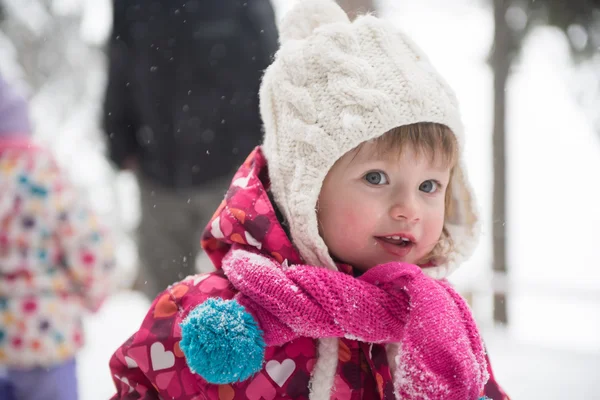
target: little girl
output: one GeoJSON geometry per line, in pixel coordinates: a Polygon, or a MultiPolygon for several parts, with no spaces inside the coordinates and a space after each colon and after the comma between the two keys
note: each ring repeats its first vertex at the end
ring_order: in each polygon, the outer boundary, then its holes
{"type": "Polygon", "coordinates": [[[82,317],[85,310],[96,311],[109,291],[114,266],[114,246],[108,234],[57,165],[49,152],[34,144],[31,138],[26,101],[0,77],[0,398],[23,400],[77,400],[77,386],[75,356],[83,344],[82,317]]]}
{"type": "Polygon", "coordinates": [[[190,277],[169,287],[154,301],[141,327],[113,356],[110,364],[117,392],[113,399],[163,398],[167,399],[430,399],[475,400],[485,395],[496,400],[508,398],[494,381],[477,328],[466,303],[444,279],[472,251],[477,233],[473,200],[460,159],[463,131],[455,95],[411,40],[374,16],[362,16],[352,23],[332,0],[304,0],[289,12],[281,24],[281,47],[273,64],[266,70],[261,89],[261,112],[265,127],[264,145],[253,152],[238,171],[227,194],[204,233],[201,243],[218,271],[190,277]]]}

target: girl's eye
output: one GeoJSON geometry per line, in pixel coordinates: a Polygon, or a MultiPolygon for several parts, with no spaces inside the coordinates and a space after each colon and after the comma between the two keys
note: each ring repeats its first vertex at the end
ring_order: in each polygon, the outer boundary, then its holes
{"type": "Polygon", "coordinates": [[[365,180],[369,183],[373,185],[382,185],[387,184],[389,183],[387,179],[387,177],[384,172],[378,171],[371,171],[373,172],[368,172],[364,177],[365,180]]]}
{"type": "Polygon", "coordinates": [[[427,193],[433,193],[437,191],[439,187],[439,185],[436,181],[432,180],[427,180],[420,184],[419,190],[424,192],[427,193]]]}

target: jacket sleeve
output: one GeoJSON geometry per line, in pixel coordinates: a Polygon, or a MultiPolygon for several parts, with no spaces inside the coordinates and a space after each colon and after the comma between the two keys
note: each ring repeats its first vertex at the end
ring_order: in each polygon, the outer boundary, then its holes
{"type": "Polygon", "coordinates": [[[121,346],[113,354],[109,364],[116,392],[111,400],[156,399],[160,398],[180,400],[193,399],[218,398],[218,386],[210,385],[198,375],[191,372],[179,345],[181,338],[181,324],[190,311],[210,297],[218,297],[230,300],[234,294],[222,272],[215,273],[192,276],[169,287],[155,298],[139,329],[121,346]]]}
{"type": "Polygon", "coordinates": [[[139,124],[133,101],[132,90],[134,83],[131,76],[132,68],[130,57],[130,43],[126,17],[128,2],[120,1],[113,1],[113,26],[108,46],[108,78],[103,107],[103,115],[102,120],[103,128],[108,138],[109,157],[117,167],[122,167],[126,159],[137,154],[139,149],[139,144],[136,138],[136,134],[139,124]]]}
{"type": "Polygon", "coordinates": [[[44,178],[52,182],[49,203],[55,223],[55,236],[60,249],[59,262],[66,272],[71,280],[72,288],[80,295],[86,308],[93,312],[97,311],[101,304],[107,296],[112,286],[112,279],[115,267],[115,254],[114,243],[110,233],[100,222],[83,197],[69,181],[63,172],[52,159],[48,157],[46,167],[42,171],[44,178]]]}

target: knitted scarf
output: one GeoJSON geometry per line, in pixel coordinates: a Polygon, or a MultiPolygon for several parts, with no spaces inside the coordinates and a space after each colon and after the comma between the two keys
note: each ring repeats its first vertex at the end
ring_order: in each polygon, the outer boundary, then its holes
{"type": "Polygon", "coordinates": [[[299,337],[323,338],[328,337],[343,337],[367,342],[380,343],[396,342],[401,340],[410,310],[409,297],[406,288],[410,281],[424,277],[419,268],[410,264],[398,264],[371,270],[357,278],[344,273],[306,265],[282,266],[260,254],[236,248],[223,259],[222,267],[231,283],[240,293],[235,299],[260,321],[266,346],[278,346],[299,337]]]}
{"type": "MultiPolygon", "coordinates": [[[[230,282],[239,292],[232,301],[209,299],[195,308],[182,324],[181,346],[191,370],[203,376],[208,382],[222,384],[246,379],[262,368],[264,346],[278,346],[300,337],[320,338],[320,344],[327,343],[332,338],[345,338],[373,343],[402,343],[393,358],[395,391],[404,399],[441,398],[449,400],[477,399],[488,377],[483,344],[467,305],[448,283],[427,277],[417,265],[393,262],[376,266],[357,278],[340,272],[314,266],[281,264],[262,254],[235,246],[223,259],[222,267],[230,282]],[[246,363],[239,363],[239,356],[246,356],[246,363]]],[[[311,399],[327,399],[333,380],[320,377],[315,388],[315,381],[321,374],[313,371],[311,399]]],[[[326,351],[330,346],[319,345],[320,356],[314,371],[320,371],[319,361],[338,358],[326,351]]],[[[329,377],[333,365],[327,364],[325,375],[329,377]]]]}

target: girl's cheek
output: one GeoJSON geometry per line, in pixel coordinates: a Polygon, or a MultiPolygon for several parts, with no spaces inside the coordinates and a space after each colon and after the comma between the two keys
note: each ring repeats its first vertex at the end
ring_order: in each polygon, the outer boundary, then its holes
{"type": "Polygon", "coordinates": [[[345,222],[351,226],[355,226],[361,223],[361,215],[367,211],[365,210],[361,210],[360,206],[355,204],[349,203],[350,204],[345,204],[340,208],[339,213],[340,218],[345,222]]]}

